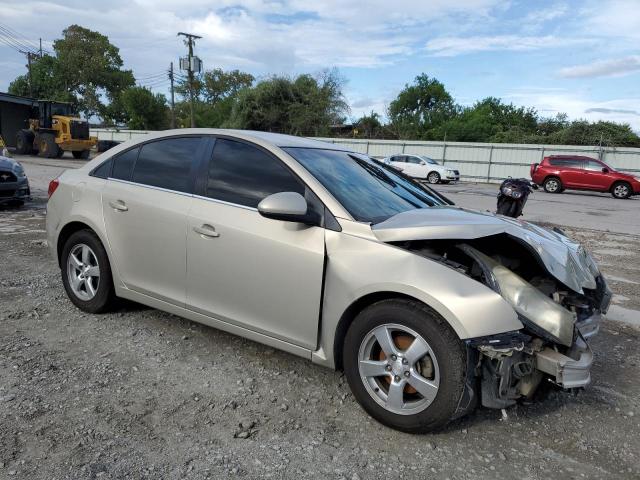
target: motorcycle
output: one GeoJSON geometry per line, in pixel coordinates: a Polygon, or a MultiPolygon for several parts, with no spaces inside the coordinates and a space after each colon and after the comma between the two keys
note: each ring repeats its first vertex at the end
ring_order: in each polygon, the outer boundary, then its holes
{"type": "Polygon", "coordinates": [[[517,179],[509,178],[504,180],[500,186],[497,198],[497,209],[496,213],[515,218],[517,218],[521,215],[528,198],[529,194],[538,189],[538,185],[524,178],[517,179]]]}

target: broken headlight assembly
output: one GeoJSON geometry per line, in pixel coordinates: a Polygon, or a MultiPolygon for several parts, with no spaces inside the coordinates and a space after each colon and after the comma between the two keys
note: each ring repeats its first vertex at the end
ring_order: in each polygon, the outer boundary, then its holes
{"type": "Polygon", "coordinates": [[[571,346],[573,341],[574,327],[576,319],[575,313],[568,310],[548,297],[544,293],[492,258],[465,244],[463,250],[481,264],[490,286],[499,293],[505,300],[511,304],[523,322],[534,331],[538,332],[544,337],[548,337],[554,341],[566,346],[571,346]]]}

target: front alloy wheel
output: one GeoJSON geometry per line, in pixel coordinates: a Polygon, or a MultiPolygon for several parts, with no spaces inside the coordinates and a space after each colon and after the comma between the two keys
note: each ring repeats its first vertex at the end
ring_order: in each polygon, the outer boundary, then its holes
{"type": "Polygon", "coordinates": [[[431,172],[427,177],[427,179],[428,183],[432,184],[436,184],[440,182],[441,178],[439,174],[436,172],[431,172]]]}
{"type": "Polygon", "coordinates": [[[373,418],[390,427],[410,433],[422,433],[442,427],[454,418],[464,392],[467,371],[465,346],[444,319],[426,305],[414,300],[397,298],[379,301],[367,307],[358,314],[349,327],[345,338],[343,350],[343,363],[345,375],[356,399],[373,418]]]}
{"type": "Polygon", "coordinates": [[[612,190],[612,195],[616,198],[620,199],[624,199],[628,198],[631,194],[631,189],[628,183],[621,182],[615,185],[612,190]]]}
{"type": "Polygon", "coordinates": [[[402,415],[408,415],[422,411],[430,405],[437,395],[440,378],[438,363],[429,344],[416,332],[407,327],[397,324],[384,324],[375,328],[364,337],[359,352],[359,372],[366,389],[373,399],[388,411],[402,415]]]}

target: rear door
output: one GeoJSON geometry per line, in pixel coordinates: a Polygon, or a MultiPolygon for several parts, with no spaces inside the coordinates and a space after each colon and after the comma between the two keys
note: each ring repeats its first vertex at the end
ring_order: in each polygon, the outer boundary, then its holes
{"type": "Polygon", "coordinates": [[[404,171],[407,165],[406,162],[406,156],[401,155],[397,155],[392,157],[391,158],[391,165],[395,167],[397,169],[401,171],[404,171]]]}
{"type": "Polygon", "coordinates": [[[288,168],[279,158],[253,143],[218,137],[215,141],[212,157],[199,176],[204,180],[200,186],[188,219],[187,242],[187,307],[197,312],[310,349],[316,349],[325,253],[324,228],[264,218],[258,212],[256,207],[261,200],[271,194],[284,191],[300,192],[319,213],[323,208],[315,196],[288,168]]]}
{"type": "Polygon", "coordinates": [[[584,161],[580,159],[566,158],[550,159],[550,165],[559,169],[562,183],[564,187],[573,188],[584,188],[585,184],[584,173],[584,161]]]}
{"type": "Polygon", "coordinates": [[[118,155],[113,160],[113,169],[103,192],[103,211],[108,239],[119,274],[127,288],[184,307],[185,297],[187,215],[191,206],[195,169],[203,150],[203,139],[198,136],[166,138],[149,142],[118,155]]]}

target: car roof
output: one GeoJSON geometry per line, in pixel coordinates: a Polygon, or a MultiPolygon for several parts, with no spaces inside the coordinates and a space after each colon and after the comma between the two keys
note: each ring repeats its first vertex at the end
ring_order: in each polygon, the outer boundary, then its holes
{"type": "Polygon", "coordinates": [[[574,159],[587,160],[591,160],[600,161],[596,158],[579,155],[551,155],[545,158],[554,159],[574,159]]]}
{"type": "Polygon", "coordinates": [[[270,132],[251,130],[229,129],[205,128],[186,128],[182,129],[165,130],[160,132],[155,132],[145,138],[159,138],[177,135],[199,134],[212,135],[226,135],[247,140],[253,140],[259,143],[267,143],[277,147],[284,148],[288,147],[326,149],[342,151],[352,151],[339,144],[320,141],[308,138],[270,132]]]}

